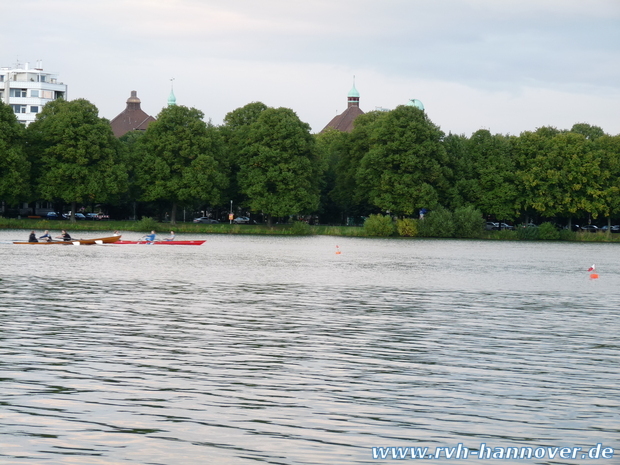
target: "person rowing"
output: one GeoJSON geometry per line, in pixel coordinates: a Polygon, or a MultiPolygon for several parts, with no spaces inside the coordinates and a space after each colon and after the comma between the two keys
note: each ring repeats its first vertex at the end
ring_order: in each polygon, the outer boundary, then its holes
{"type": "Polygon", "coordinates": [[[29,236],[28,242],[38,242],[38,240],[36,236],[35,231],[31,231],[30,235],[29,236]]]}
{"type": "Polygon", "coordinates": [[[170,231],[170,233],[169,237],[165,238],[164,241],[174,241],[176,236],[174,232],[175,231],[170,231]]]}
{"type": "Polygon", "coordinates": [[[50,242],[53,240],[51,234],[50,236],[49,230],[46,230],[42,236],[39,236],[39,240],[44,240],[44,242],[50,242]]]}
{"type": "Polygon", "coordinates": [[[143,236],[144,237],[140,240],[143,241],[151,243],[155,242],[156,238],[156,234],[155,231],[151,231],[151,233],[147,235],[143,236]]]}
{"type": "Polygon", "coordinates": [[[55,237],[64,241],[70,241],[72,240],[70,235],[68,234],[66,230],[62,230],[60,235],[55,237]]]}

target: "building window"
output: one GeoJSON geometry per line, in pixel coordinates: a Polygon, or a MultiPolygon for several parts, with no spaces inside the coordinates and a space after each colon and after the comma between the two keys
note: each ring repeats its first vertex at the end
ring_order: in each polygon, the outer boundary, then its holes
{"type": "Polygon", "coordinates": [[[30,109],[31,113],[38,113],[39,111],[39,106],[31,106],[30,109]]]}
{"type": "Polygon", "coordinates": [[[39,90],[33,90],[35,89],[31,90],[31,97],[33,97],[38,98],[39,96],[39,90]]]}
{"type": "Polygon", "coordinates": [[[41,97],[45,99],[53,99],[54,97],[54,92],[52,91],[46,90],[42,90],[42,95],[41,97]]]}
{"type": "Polygon", "coordinates": [[[23,113],[26,113],[26,105],[20,105],[12,104],[9,106],[11,106],[15,114],[23,113]]]}
{"type": "Polygon", "coordinates": [[[17,89],[13,88],[15,89],[10,89],[10,97],[25,97],[27,96],[27,92],[26,89],[17,89]]]}

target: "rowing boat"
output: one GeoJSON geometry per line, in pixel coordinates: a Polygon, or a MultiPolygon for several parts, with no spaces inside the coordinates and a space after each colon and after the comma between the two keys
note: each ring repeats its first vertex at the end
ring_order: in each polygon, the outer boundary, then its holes
{"type": "Polygon", "coordinates": [[[104,244],[115,243],[119,241],[121,236],[116,235],[114,236],[104,237],[100,238],[86,239],[72,239],[68,241],[61,241],[39,242],[16,241],[12,244],[25,245],[48,245],[52,244],[73,245],[85,245],[104,244]]]}
{"type": "Polygon", "coordinates": [[[124,241],[120,240],[114,243],[120,245],[197,245],[201,245],[207,241],[205,240],[189,240],[159,241],[150,242],[146,241],[124,241]]]}
{"type": "Polygon", "coordinates": [[[148,242],[146,241],[124,241],[120,240],[114,243],[120,245],[197,245],[201,245],[207,241],[205,240],[185,240],[163,241],[148,242]]]}

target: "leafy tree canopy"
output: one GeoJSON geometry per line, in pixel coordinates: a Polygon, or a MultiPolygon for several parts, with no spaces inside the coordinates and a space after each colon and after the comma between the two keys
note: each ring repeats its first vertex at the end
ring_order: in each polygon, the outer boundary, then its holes
{"type": "Polygon", "coordinates": [[[247,197],[241,193],[241,190],[237,182],[240,168],[240,162],[243,150],[247,147],[250,127],[268,107],[261,102],[253,102],[226,114],[224,122],[220,129],[225,143],[225,149],[224,156],[226,168],[226,173],[230,181],[226,193],[226,197],[234,201],[236,205],[247,204],[247,197]]]}
{"type": "Polygon", "coordinates": [[[260,114],[268,108],[263,102],[253,102],[226,114],[224,121],[224,125],[228,128],[234,130],[247,128],[258,120],[260,114]]]}
{"type": "Polygon", "coordinates": [[[570,216],[580,212],[590,212],[595,218],[600,214],[605,214],[608,210],[601,198],[601,194],[605,180],[609,175],[601,170],[601,157],[592,148],[591,142],[582,135],[572,132],[565,132],[549,137],[536,133],[524,133],[514,141],[517,160],[517,177],[522,190],[519,198],[522,207],[530,207],[547,217],[558,216],[570,216]]]}
{"type": "Polygon", "coordinates": [[[60,99],[46,104],[36,120],[26,130],[33,156],[40,169],[38,179],[38,189],[41,196],[47,200],[60,199],[73,205],[72,215],[75,211],[75,202],[107,201],[113,196],[127,189],[127,175],[126,170],[119,157],[119,143],[113,134],[108,120],[99,117],[97,108],[91,103],[83,99],[68,101],[60,99]]]}
{"type": "Polygon", "coordinates": [[[514,206],[517,194],[514,179],[514,163],[511,156],[509,139],[501,135],[493,135],[487,130],[480,130],[473,134],[467,144],[471,162],[476,174],[475,200],[474,204],[485,213],[493,215],[500,219],[513,219],[517,212],[514,206]]]}
{"type": "Polygon", "coordinates": [[[242,150],[239,165],[238,183],[242,192],[247,196],[247,204],[251,211],[267,214],[269,218],[285,216],[313,211],[318,208],[320,167],[315,145],[315,139],[311,136],[309,125],[302,122],[292,110],[285,108],[269,108],[262,111],[256,121],[249,126],[247,147],[242,150]]]}
{"type": "Polygon", "coordinates": [[[142,188],[142,199],[147,201],[166,200],[172,203],[171,221],[174,225],[177,203],[188,203],[198,200],[217,204],[220,200],[221,189],[226,185],[226,178],[220,171],[218,160],[223,149],[222,141],[217,129],[203,121],[203,113],[197,109],[180,106],[169,106],[161,111],[156,121],[150,124],[145,133],[136,143],[136,152],[139,159],[137,171],[137,184],[142,188]]]}
{"type": "Polygon", "coordinates": [[[440,195],[446,191],[449,174],[447,167],[447,154],[442,144],[443,132],[429,120],[424,111],[411,106],[400,106],[377,119],[373,126],[369,151],[363,157],[357,174],[361,184],[368,192],[369,202],[384,211],[389,211],[398,215],[411,215],[421,208],[432,208],[440,202],[440,195]]]}
{"type": "Polygon", "coordinates": [[[16,204],[17,202],[26,198],[30,191],[29,174],[30,176],[30,164],[23,149],[24,137],[24,127],[18,121],[10,106],[0,102],[0,198],[10,204],[16,204]]]}
{"type": "Polygon", "coordinates": [[[579,123],[572,126],[570,131],[575,133],[580,134],[590,140],[594,140],[605,135],[603,129],[597,126],[593,126],[586,123],[579,123]]]}
{"type": "Polygon", "coordinates": [[[379,111],[374,111],[359,116],[355,119],[353,131],[342,139],[344,146],[336,167],[336,174],[335,185],[330,195],[339,206],[349,213],[363,214],[368,208],[368,192],[359,184],[358,172],[362,159],[370,149],[373,131],[376,123],[379,119],[386,117],[387,113],[379,111]]]}

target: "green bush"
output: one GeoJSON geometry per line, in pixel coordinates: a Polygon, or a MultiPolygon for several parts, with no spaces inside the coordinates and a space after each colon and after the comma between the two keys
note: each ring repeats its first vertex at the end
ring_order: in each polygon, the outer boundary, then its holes
{"type": "Polygon", "coordinates": [[[527,226],[525,227],[519,227],[517,231],[517,235],[518,239],[523,240],[539,240],[539,230],[538,226],[527,226]]]}
{"type": "Polygon", "coordinates": [[[485,222],[481,212],[472,206],[468,206],[464,207],[460,207],[455,210],[453,215],[455,228],[455,236],[461,238],[478,238],[482,236],[485,222]]]}
{"type": "Polygon", "coordinates": [[[514,230],[502,229],[503,230],[489,231],[486,233],[486,237],[490,239],[497,240],[518,240],[518,230],[514,230]]]}
{"type": "Polygon", "coordinates": [[[577,240],[583,242],[606,242],[609,240],[606,233],[598,231],[599,232],[593,233],[585,231],[580,231],[575,234],[577,240]]]}
{"type": "Polygon", "coordinates": [[[364,228],[364,234],[368,236],[380,236],[385,237],[393,235],[395,230],[394,223],[391,216],[387,215],[383,216],[383,215],[378,214],[376,215],[371,215],[365,220],[363,228],[364,228]]]}
{"type": "Polygon", "coordinates": [[[418,230],[417,225],[415,220],[411,218],[406,218],[402,219],[398,219],[396,223],[397,232],[400,236],[407,237],[414,237],[418,234],[418,230]]]}
{"type": "Polygon", "coordinates": [[[145,231],[149,232],[153,230],[157,230],[158,223],[153,218],[147,217],[142,217],[142,219],[136,223],[137,230],[140,231],[145,231]]]}
{"type": "Polygon", "coordinates": [[[423,219],[418,221],[418,235],[424,237],[454,237],[455,231],[455,226],[452,212],[444,208],[439,208],[428,213],[423,219]]]}
{"type": "Polygon", "coordinates": [[[557,229],[553,224],[549,222],[545,222],[540,225],[538,229],[539,237],[537,237],[541,240],[560,240],[560,233],[557,229]]]}
{"type": "Polygon", "coordinates": [[[294,221],[292,226],[290,229],[291,234],[294,235],[311,235],[311,227],[304,221],[294,221]]]}

